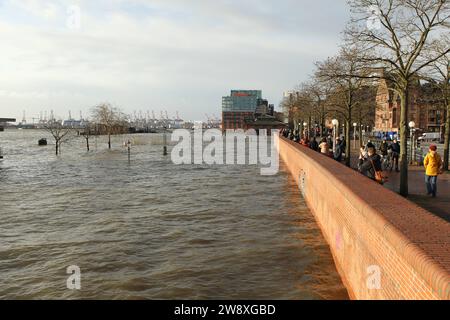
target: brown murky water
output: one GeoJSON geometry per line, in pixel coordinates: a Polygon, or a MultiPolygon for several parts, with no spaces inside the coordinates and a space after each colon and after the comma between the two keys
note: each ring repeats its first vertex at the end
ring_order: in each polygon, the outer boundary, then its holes
{"type": "Polygon", "coordinates": [[[91,153],[85,152],[82,138],[63,145],[61,157],[53,155],[53,146],[37,147],[37,140],[49,134],[32,130],[8,130],[0,134],[0,144],[6,157],[0,163],[0,298],[45,299],[76,298],[125,299],[346,299],[347,294],[336,271],[327,245],[291,177],[282,168],[278,176],[260,176],[258,166],[215,166],[173,165],[168,157],[164,157],[153,135],[133,135],[132,160],[128,162],[126,150],[120,145],[128,136],[113,138],[114,151],[107,151],[105,137],[91,140],[91,153]],[[66,289],[66,267],[77,264],[81,269],[81,291],[66,289]]]}

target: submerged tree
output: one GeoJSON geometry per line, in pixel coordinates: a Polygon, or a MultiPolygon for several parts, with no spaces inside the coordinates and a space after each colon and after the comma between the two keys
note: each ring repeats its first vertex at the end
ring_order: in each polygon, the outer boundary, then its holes
{"type": "Polygon", "coordinates": [[[108,103],[103,103],[93,108],[92,114],[93,118],[100,128],[100,130],[108,135],[108,148],[111,149],[111,135],[115,133],[123,133],[124,128],[126,128],[126,118],[122,112],[117,108],[108,103]]]}
{"type": "Polygon", "coordinates": [[[63,125],[61,121],[58,121],[54,119],[52,120],[47,122],[44,128],[47,131],[51,134],[55,141],[55,152],[58,156],[61,152],[61,147],[62,143],[68,141],[68,139],[70,135],[73,130],[71,128],[65,127],[63,125]]]}
{"type": "Polygon", "coordinates": [[[92,130],[93,131],[92,123],[90,122],[86,122],[86,124],[82,133],[80,134],[85,138],[86,144],[86,148],[89,153],[90,150],[90,145],[89,141],[92,134],[93,134],[92,130]]]}

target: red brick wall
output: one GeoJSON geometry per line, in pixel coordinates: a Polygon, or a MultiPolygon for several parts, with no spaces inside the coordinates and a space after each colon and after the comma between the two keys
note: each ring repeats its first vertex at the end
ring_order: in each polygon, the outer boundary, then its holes
{"type": "Polygon", "coordinates": [[[324,235],[328,242],[338,270],[352,298],[359,299],[450,299],[450,224],[443,220],[352,170],[318,153],[280,137],[279,149],[280,155],[297,182],[324,235]]]}

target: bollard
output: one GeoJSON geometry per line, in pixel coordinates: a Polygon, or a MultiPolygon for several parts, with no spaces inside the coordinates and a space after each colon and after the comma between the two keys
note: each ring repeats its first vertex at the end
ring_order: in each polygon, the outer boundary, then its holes
{"type": "Polygon", "coordinates": [[[168,155],[167,150],[167,144],[166,131],[166,127],[164,127],[163,140],[163,146],[164,144],[163,151],[163,155],[166,156],[168,155]]]}
{"type": "Polygon", "coordinates": [[[128,156],[128,160],[130,163],[131,159],[131,141],[129,140],[127,142],[128,156]]]}

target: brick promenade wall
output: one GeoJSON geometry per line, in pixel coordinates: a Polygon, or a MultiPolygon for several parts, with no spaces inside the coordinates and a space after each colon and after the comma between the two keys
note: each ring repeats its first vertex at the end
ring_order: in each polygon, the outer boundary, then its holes
{"type": "Polygon", "coordinates": [[[310,209],[313,213],[331,249],[336,266],[352,299],[450,299],[450,224],[398,195],[339,163],[329,158],[284,138],[280,138],[279,145],[280,156],[295,179],[310,209]]]}

